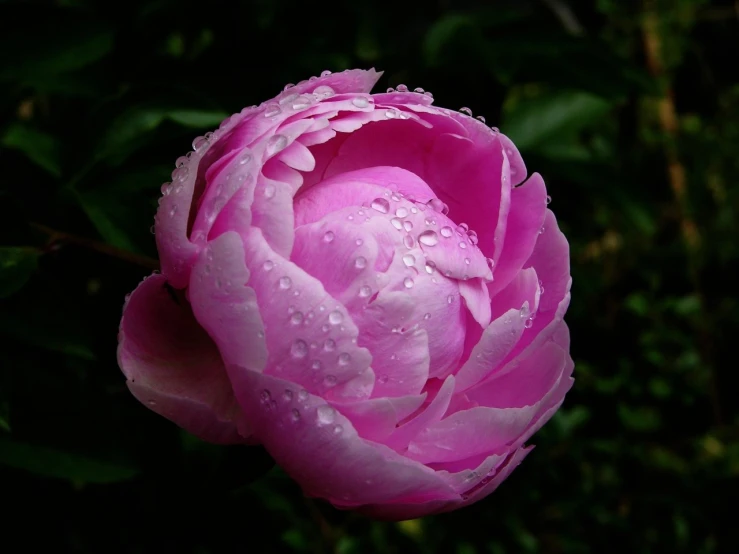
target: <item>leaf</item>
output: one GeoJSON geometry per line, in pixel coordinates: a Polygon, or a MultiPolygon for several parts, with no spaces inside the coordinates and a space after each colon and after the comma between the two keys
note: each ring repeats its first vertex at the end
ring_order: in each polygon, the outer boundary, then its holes
{"type": "Polygon", "coordinates": [[[558,93],[544,94],[531,99],[509,99],[504,106],[502,129],[521,150],[530,150],[545,146],[552,142],[560,141],[563,135],[574,133],[592,125],[605,115],[611,108],[611,104],[602,98],[582,91],[563,91],[558,93]]]}
{"type": "Polygon", "coordinates": [[[56,138],[48,134],[25,125],[16,123],[9,127],[2,138],[3,146],[21,151],[34,163],[56,177],[61,176],[59,145],[56,138]]]}
{"type": "Polygon", "coordinates": [[[137,252],[139,251],[127,234],[120,226],[116,224],[109,215],[121,209],[121,205],[116,202],[116,198],[98,191],[89,192],[77,194],[78,199],[81,206],[97,230],[106,242],[116,247],[132,252],[137,252]]]}
{"type": "Polygon", "coordinates": [[[18,247],[0,247],[0,298],[4,298],[18,291],[27,281],[37,268],[38,263],[39,251],[30,248],[18,247]]]}
{"type": "Polygon", "coordinates": [[[424,40],[423,49],[426,61],[428,65],[433,67],[439,63],[442,53],[450,42],[460,33],[465,30],[476,29],[475,22],[472,16],[464,14],[449,14],[439,19],[431,26],[427,32],[424,40]]]}
{"type": "Polygon", "coordinates": [[[98,23],[69,20],[49,22],[32,26],[27,25],[21,30],[3,36],[0,45],[0,80],[14,80],[25,81],[31,79],[40,79],[44,81],[52,81],[54,76],[81,68],[101,59],[110,51],[113,45],[113,33],[98,23]]]}
{"type": "Polygon", "coordinates": [[[42,476],[69,480],[78,483],[111,483],[130,479],[138,474],[138,469],[105,461],[101,461],[43,446],[33,445],[0,438],[0,463],[17,469],[21,469],[42,476]]]}
{"type": "Polygon", "coordinates": [[[113,164],[120,163],[141,146],[163,122],[170,121],[187,128],[198,129],[204,129],[216,127],[220,122],[228,116],[227,112],[217,111],[186,109],[179,109],[168,107],[144,107],[140,106],[128,110],[119,116],[112,124],[101,140],[101,145],[98,151],[98,158],[110,158],[113,164]]]}

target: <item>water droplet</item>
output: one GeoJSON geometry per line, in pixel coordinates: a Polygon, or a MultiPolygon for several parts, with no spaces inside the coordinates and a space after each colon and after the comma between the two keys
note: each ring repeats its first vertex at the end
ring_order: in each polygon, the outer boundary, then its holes
{"type": "Polygon", "coordinates": [[[470,265],[471,261],[470,258],[464,258],[464,262],[466,265],[470,265]]]}
{"type": "Polygon", "coordinates": [[[328,231],[324,234],[323,238],[323,242],[330,243],[334,240],[335,236],[334,232],[330,231],[328,231]]]}
{"type": "Polygon", "coordinates": [[[463,113],[469,116],[472,116],[473,114],[471,109],[467,107],[463,107],[459,109],[460,114],[461,113],[463,113]]]}
{"type": "Polygon", "coordinates": [[[194,139],[192,145],[194,151],[198,152],[204,148],[208,143],[208,139],[203,136],[199,136],[194,139]]]}
{"type": "Polygon", "coordinates": [[[462,241],[460,241],[459,244],[459,248],[464,249],[468,248],[466,242],[462,241]]]}
{"type": "Polygon", "coordinates": [[[533,320],[534,319],[530,318],[528,319],[527,319],[524,325],[524,326],[526,329],[530,329],[533,325],[533,320]]]}
{"type": "MultiPolygon", "coordinates": [[[[290,352],[293,357],[297,359],[301,359],[305,357],[308,353],[308,346],[305,341],[298,339],[293,342],[291,347],[290,352]]],[[[301,321],[302,319],[302,313],[301,315],[301,321]]]]}
{"type": "Polygon", "coordinates": [[[426,273],[431,274],[433,273],[435,265],[434,266],[433,262],[430,261],[425,264],[425,269],[426,273]]]}
{"type": "Polygon", "coordinates": [[[410,267],[414,266],[415,262],[415,258],[412,254],[407,254],[403,256],[402,260],[406,267],[410,267]]]}
{"type": "Polygon", "coordinates": [[[385,214],[389,212],[390,205],[387,199],[381,198],[375,198],[371,204],[371,208],[381,213],[385,214]]]}
{"type": "Polygon", "coordinates": [[[361,246],[363,244],[363,240],[361,239],[356,239],[355,243],[357,247],[358,246],[361,246]]]}
{"type": "Polygon", "coordinates": [[[412,288],[414,285],[414,281],[412,278],[408,277],[406,277],[403,281],[404,287],[408,289],[412,288]]]}
{"type": "Polygon", "coordinates": [[[286,136],[280,134],[276,134],[268,139],[267,144],[267,153],[271,156],[276,154],[283,150],[287,146],[288,140],[286,136]]]}
{"type": "Polygon", "coordinates": [[[397,85],[397,91],[400,92],[408,92],[409,89],[408,88],[405,84],[401,84],[397,85]]]}
{"type": "Polygon", "coordinates": [[[460,223],[456,228],[456,232],[461,236],[467,234],[469,230],[469,226],[465,223],[460,223]]]}
{"type": "Polygon", "coordinates": [[[424,245],[429,246],[433,246],[438,244],[438,236],[436,232],[432,230],[427,230],[420,234],[418,238],[419,242],[424,245]]]}
{"type": "Polygon", "coordinates": [[[325,77],[330,75],[333,73],[329,70],[323,70],[320,75],[321,77],[325,77]]]}
{"type": "Polygon", "coordinates": [[[431,314],[429,313],[425,313],[424,316],[424,320],[427,320],[431,318],[431,314]]]}
{"type": "Polygon", "coordinates": [[[173,205],[169,212],[169,216],[172,217],[173,217],[176,215],[178,207],[177,205],[173,205]]]}
{"type": "Polygon", "coordinates": [[[415,245],[415,241],[414,237],[410,235],[407,235],[403,237],[403,243],[406,248],[410,249],[414,247],[415,245]]]}
{"type": "Polygon", "coordinates": [[[252,158],[252,156],[248,153],[244,153],[239,160],[239,165],[244,165],[250,162],[252,158]]]}
{"type": "Polygon", "coordinates": [[[278,281],[278,285],[280,289],[285,290],[289,289],[292,285],[292,283],[291,279],[287,276],[282,276],[278,281]]]}
{"type": "Polygon", "coordinates": [[[423,88],[419,87],[415,87],[417,88],[414,88],[414,92],[422,94],[425,92],[423,88]]]}
{"type": "Polygon", "coordinates": [[[281,113],[281,109],[279,105],[275,103],[271,103],[266,106],[264,113],[264,117],[273,117],[281,113]]]}
{"type": "Polygon", "coordinates": [[[395,92],[395,88],[391,87],[390,87],[386,89],[386,93],[391,93],[395,92]]]}
{"type": "Polygon", "coordinates": [[[441,235],[446,238],[447,238],[451,237],[453,233],[452,228],[448,226],[443,226],[440,230],[441,235]]]}
{"type": "Polygon", "coordinates": [[[395,215],[400,218],[403,218],[407,216],[409,212],[408,211],[405,207],[400,207],[396,210],[395,215]]]}
{"type": "Polygon", "coordinates": [[[337,310],[334,310],[329,314],[328,318],[329,322],[333,325],[337,325],[343,322],[343,317],[342,313],[337,310]]]}
{"type": "Polygon", "coordinates": [[[300,95],[295,100],[292,104],[292,110],[300,110],[308,107],[311,103],[310,99],[305,96],[300,95]]]}
{"type": "Polygon", "coordinates": [[[322,364],[320,360],[313,360],[311,364],[311,368],[315,371],[317,371],[321,369],[322,368],[322,364]]]}
{"type": "Polygon", "coordinates": [[[287,389],[283,392],[282,398],[284,402],[291,402],[293,398],[293,393],[291,390],[287,389]]]}
{"type": "Polygon", "coordinates": [[[549,195],[547,195],[546,198],[546,203],[547,205],[551,203],[552,199],[553,198],[549,195]]]}
{"type": "Polygon", "coordinates": [[[170,194],[171,190],[172,190],[171,183],[167,182],[161,185],[160,190],[162,194],[166,196],[170,194]]]}
{"type": "Polygon", "coordinates": [[[303,402],[308,399],[309,394],[306,389],[301,389],[298,393],[298,400],[302,402],[303,402]]]}
{"type": "Polygon", "coordinates": [[[378,382],[381,384],[384,384],[388,382],[388,375],[384,374],[378,378],[378,382]]]}
{"type": "Polygon", "coordinates": [[[303,322],[304,317],[302,313],[303,312],[297,311],[296,312],[292,314],[290,318],[290,322],[294,325],[298,325],[303,322]]]}
{"type": "Polygon", "coordinates": [[[396,117],[396,113],[395,110],[393,110],[389,109],[385,111],[385,117],[388,119],[393,119],[396,117]]]}
{"type": "Polygon", "coordinates": [[[483,123],[486,123],[486,120],[484,116],[477,116],[476,119],[477,119],[483,123]]]}
{"type": "Polygon", "coordinates": [[[525,301],[519,311],[519,314],[521,318],[527,318],[530,314],[529,304],[528,301],[525,301]]]}
{"type": "Polygon", "coordinates": [[[454,297],[453,295],[449,295],[447,298],[447,302],[448,304],[452,304],[454,301],[454,297]]]}
{"type": "Polygon", "coordinates": [[[370,287],[366,285],[360,287],[358,295],[363,298],[369,297],[371,295],[372,291],[371,287],[370,287]]]}
{"type": "Polygon", "coordinates": [[[324,379],[324,385],[328,387],[332,387],[336,385],[337,381],[337,378],[333,375],[327,375],[324,379]]]}
{"type": "Polygon", "coordinates": [[[172,173],[171,176],[173,182],[176,181],[181,182],[185,180],[190,170],[185,166],[176,168],[172,173]]]}
{"type": "Polygon", "coordinates": [[[366,257],[360,256],[355,259],[354,264],[357,269],[362,269],[366,267],[367,263],[366,257]]]}
{"type": "Polygon", "coordinates": [[[486,262],[489,268],[492,270],[495,264],[494,260],[491,258],[486,258],[486,262]]]}
{"type": "Polygon", "coordinates": [[[470,241],[473,245],[477,245],[479,241],[479,240],[478,236],[476,232],[471,230],[468,234],[468,237],[470,241]]]}
{"type": "Polygon", "coordinates": [[[343,427],[340,425],[335,425],[333,428],[333,433],[336,435],[341,434],[343,430],[343,427]]]}
{"type": "Polygon", "coordinates": [[[336,91],[327,85],[322,85],[316,88],[313,92],[313,94],[316,94],[325,98],[327,98],[336,94],[336,91]]]}
{"type": "Polygon", "coordinates": [[[301,419],[301,415],[299,410],[296,408],[291,410],[291,419],[293,422],[297,422],[301,419]]]}
{"type": "Polygon", "coordinates": [[[416,214],[418,213],[418,209],[415,207],[411,207],[410,211],[411,211],[412,214],[416,214]]]}
{"type": "Polygon", "coordinates": [[[150,232],[151,234],[155,234],[155,225],[152,225],[150,228],[150,232]]]}
{"type": "Polygon", "coordinates": [[[413,226],[412,222],[405,220],[407,221],[403,221],[403,227],[406,232],[410,232],[412,230],[413,226]]]}
{"type": "Polygon", "coordinates": [[[336,413],[334,409],[330,405],[319,405],[316,411],[317,420],[320,425],[326,425],[330,424],[334,421],[336,413]]]}
{"type": "Polygon", "coordinates": [[[269,199],[269,198],[273,198],[276,192],[276,188],[274,184],[269,183],[264,186],[264,196],[269,199]]]}
{"type": "Polygon", "coordinates": [[[361,109],[365,108],[369,106],[369,101],[364,97],[356,97],[352,99],[352,104],[356,107],[361,109]]]}
{"type": "Polygon", "coordinates": [[[449,208],[444,202],[437,198],[433,198],[426,203],[426,206],[437,212],[441,213],[445,215],[449,212],[449,208]]]}
{"type": "Polygon", "coordinates": [[[393,227],[398,230],[402,230],[403,226],[402,227],[402,222],[400,219],[393,217],[390,221],[393,227]]]}
{"type": "Polygon", "coordinates": [[[351,360],[351,355],[345,352],[341,353],[338,357],[338,365],[343,366],[345,366],[349,364],[351,360]]]}
{"type": "Polygon", "coordinates": [[[544,233],[545,228],[542,226],[539,230],[538,234],[540,235],[544,233]]]}
{"type": "Polygon", "coordinates": [[[326,339],[323,346],[325,351],[326,351],[330,352],[335,350],[336,346],[336,344],[334,340],[330,339],[326,339]]]}
{"type": "Polygon", "coordinates": [[[294,87],[296,85],[292,83],[288,83],[283,87],[283,91],[289,90],[289,89],[294,87]]]}
{"type": "Polygon", "coordinates": [[[263,403],[268,402],[271,400],[271,394],[269,390],[265,389],[263,389],[260,393],[260,399],[263,403]]]}

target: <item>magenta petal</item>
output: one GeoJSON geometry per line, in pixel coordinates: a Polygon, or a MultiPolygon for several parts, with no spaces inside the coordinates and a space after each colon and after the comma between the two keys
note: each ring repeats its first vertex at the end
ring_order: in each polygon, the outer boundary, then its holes
{"type": "Polygon", "coordinates": [[[245,442],[236,429],[238,425],[246,430],[241,412],[237,405],[218,349],[197,321],[183,295],[167,288],[167,279],[162,275],[153,275],[140,284],[130,297],[125,307],[120,328],[118,352],[119,365],[126,376],[131,392],[146,406],[204,440],[223,444],[245,442]]]}
{"type": "Polygon", "coordinates": [[[389,436],[400,422],[420,408],[426,398],[425,394],[391,398],[375,398],[352,403],[337,403],[333,404],[340,412],[350,420],[360,436],[365,439],[377,442],[381,442],[389,436]]]}
{"type": "Polygon", "coordinates": [[[349,420],[322,399],[307,393],[294,383],[272,376],[233,367],[228,369],[240,404],[254,424],[258,437],[278,464],[300,484],[308,495],[321,497],[341,506],[351,506],[400,501],[415,503],[433,500],[451,500],[459,497],[446,482],[432,470],[400,455],[382,445],[366,441],[359,436],[349,420]]]}
{"type": "Polygon", "coordinates": [[[384,72],[378,72],[373,68],[366,70],[354,69],[336,73],[329,73],[318,78],[300,83],[294,87],[292,87],[282,94],[315,92],[320,87],[330,87],[336,94],[349,93],[369,93],[384,72]]]}
{"type": "Polygon", "coordinates": [[[322,284],[293,263],[283,258],[270,248],[258,229],[252,228],[245,239],[246,261],[252,272],[249,283],[255,290],[263,319],[269,356],[266,372],[276,374],[300,384],[311,392],[343,396],[341,386],[356,378],[370,368],[372,357],[367,350],[356,345],[358,330],[344,306],[327,293],[322,284]]]}
{"type": "Polygon", "coordinates": [[[546,190],[544,182],[540,175],[535,173],[522,185],[513,189],[511,193],[511,205],[506,222],[505,237],[500,255],[496,262],[494,273],[495,280],[489,286],[492,297],[506,286],[523,266],[532,254],[546,215],[546,190]]]}

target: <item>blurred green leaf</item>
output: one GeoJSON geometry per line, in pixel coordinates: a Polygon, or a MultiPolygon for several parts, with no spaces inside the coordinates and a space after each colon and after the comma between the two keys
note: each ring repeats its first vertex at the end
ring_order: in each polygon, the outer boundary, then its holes
{"type": "Polygon", "coordinates": [[[1,142],[3,146],[21,151],[34,163],[56,177],[61,176],[60,157],[60,147],[57,139],[53,136],[23,124],[15,123],[8,128],[2,138],[1,142]]]}
{"type": "Polygon", "coordinates": [[[14,293],[20,289],[37,269],[39,255],[39,251],[30,248],[20,247],[0,247],[0,298],[4,298],[14,293]]]}
{"type": "Polygon", "coordinates": [[[14,468],[28,471],[42,476],[69,480],[78,483],[110,483],[129,479],[137,475],[138,471],[131,467],[114,463],[92,459],[43,446],[32,445],[5,439],[0,439],[0,463],[14,468]]]}
{"type": "Polygon", "coordinates": [[[102,138],[97,154],[97,158],[109,158],[114,165],[120,163],[152,138],[151,134],[166,121],[170,121],[184,127],[194,129],[206,129],[215,127],[229,114],[221,111],[198,110],[161,107],[148,107],[138,106],[128,110],[115,119],[102,138]]]}
{"type": "Polygon", "coordinates": [[[604,99],[588,93],[579,91],[560,91],[541,95],[533,98],[509,98],[504,107],[502,129],[521,150],[531,150],[547,146],[551,143],[561,143],[564,136],[591,126],[599,121],[612,107],[610,103],[604,99]]]}
{"type": "Polygon", "coordinates": [[[123,208],[115,196],[108,195],[103,191],[92,191],[78,194],[78,198],[81,206],[97,230],[106,242],[118,248],[133,252],[138,252],[138,250],[128,235],[113,219],[110,215],[120,211],[123,208]]]}
{"type": "Polygon", "coordinates": [[[440,61],[441,54],[456,35],[464,31],[477,30],[475,21],[472,16],[464,14],[449,14],[438,19],[428,30],[424,39],[423,48],[427,64],[433,67],[440,61]]]}
{"type": "Polygon", "coordinates": [[[621,403],[618,407],[618,414],[621,421],[627,427],[636,431],[645,432],[655,431],[661,427],[661,414],[653,407],[646,406],[636,407],[621,403]]]}
{"type": "Polygon", "coordinates": [[[57,75],[79,69],[103,58],[112,49],[114,38],[112,31],[103,27],[98,23],[75,20],[41,24],[6,34],[0,38],[0,80],[26,80],[30,79],[50,81],[57,75]]]}

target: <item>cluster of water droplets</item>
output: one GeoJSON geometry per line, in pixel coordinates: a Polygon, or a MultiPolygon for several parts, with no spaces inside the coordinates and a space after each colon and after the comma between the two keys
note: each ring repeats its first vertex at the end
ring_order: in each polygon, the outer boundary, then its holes
{"type": "MultiPolygon", "coordinates": [[[[296,392],[288,388],[281,391],[271,391],[266,388],[259,392],[259,402],[263,410],[270,412],[277,410],[281,404],[286,415],[285,419],[292,424],[298,424],[304,421],[304,414],[308,414],[313,410],[305,405],[311,396],[306,389],[301,389],[296,392]]],[[[328,404],[321,404],[315,408],[314,423],[321,428],[327,428],[333,435],[340,435],[343,431],[343,427],[336,423],[337,411],[328,404]]]]}

